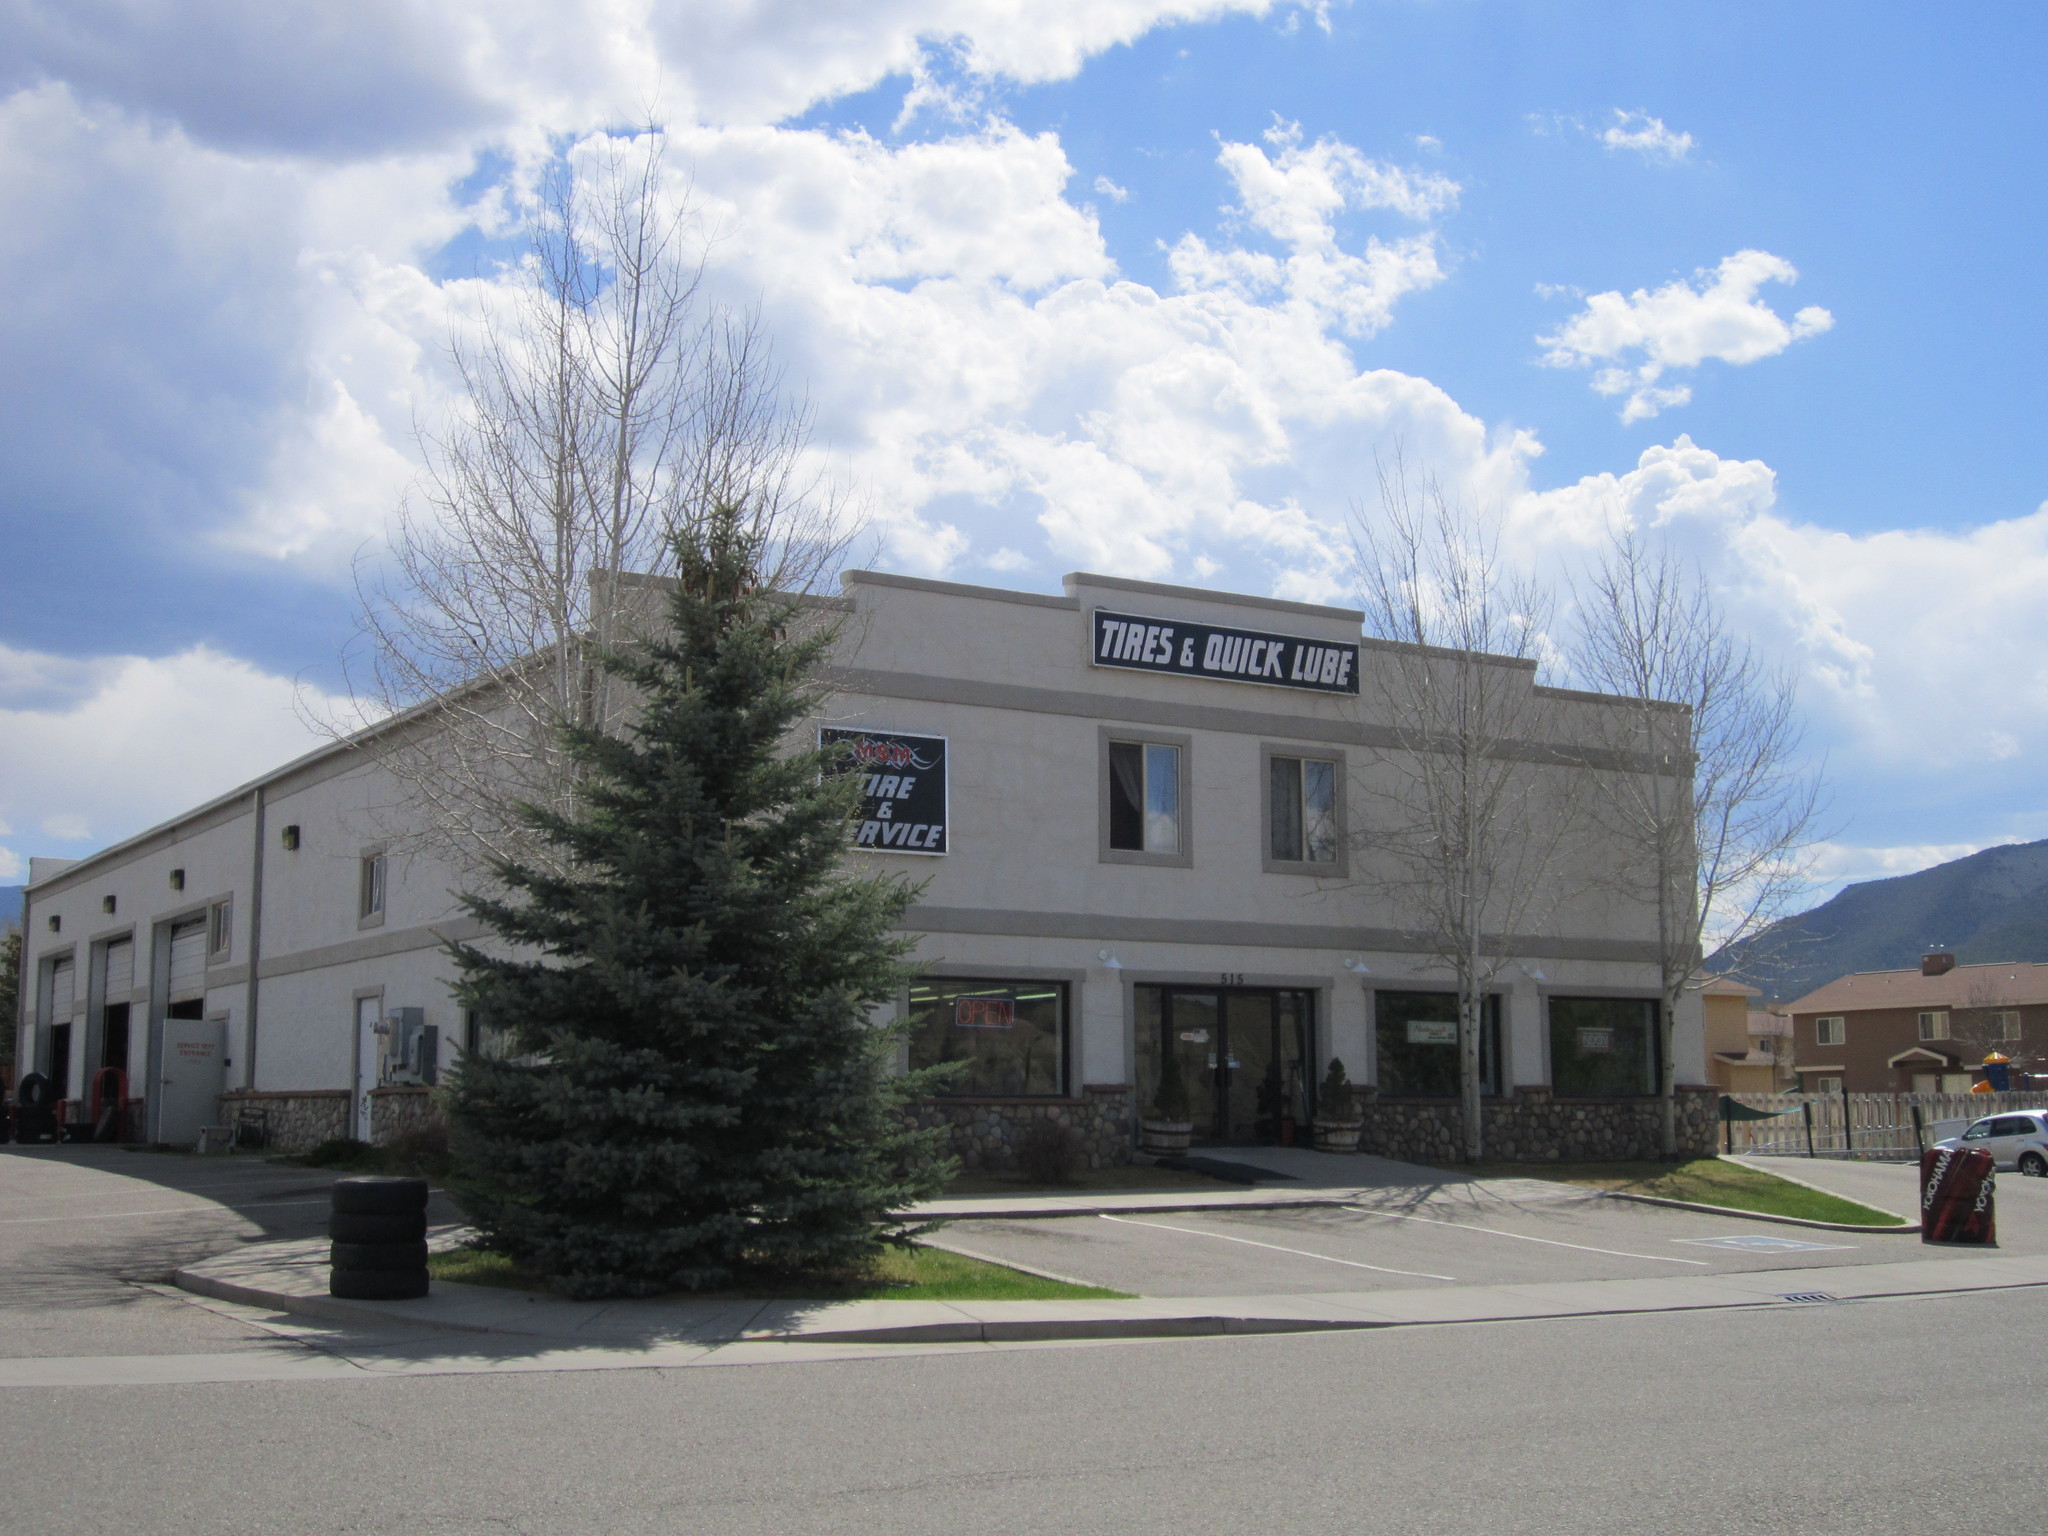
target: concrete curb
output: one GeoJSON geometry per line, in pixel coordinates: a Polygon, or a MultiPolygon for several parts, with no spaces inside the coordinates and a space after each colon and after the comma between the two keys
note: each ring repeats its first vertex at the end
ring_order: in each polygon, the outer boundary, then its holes
{"type": "MultiPolygon", "coordinates": [[[[1837,1223],[1678,1200],[1623,1191],[1599,1190],[1600,1197],[1650,1205],[1822,1230],[1876,1234],[1917,1234],[1921,1229],[1920,1224],[1880,1225],[1837,1223]]],[[[1831,1191],[1815,1190],[1845,1201],[1849,1198],[1831,1191]]]]}

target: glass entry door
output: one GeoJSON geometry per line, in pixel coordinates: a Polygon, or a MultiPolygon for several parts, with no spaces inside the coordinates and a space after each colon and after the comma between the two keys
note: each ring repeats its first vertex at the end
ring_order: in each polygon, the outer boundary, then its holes
{"type": "Polygon", "coordinates": [[[1138,1063],[1142,1104],[1148,1104],[1157,1087],[1161,1054],[1169,1052],[1176,1058],[1189,1097],[1196,1141],[1224,1144],[1306,1144],[1312,1103],[1313,994],[1302,990],[1140,987],[1138,1003],[1138,1063]]]}

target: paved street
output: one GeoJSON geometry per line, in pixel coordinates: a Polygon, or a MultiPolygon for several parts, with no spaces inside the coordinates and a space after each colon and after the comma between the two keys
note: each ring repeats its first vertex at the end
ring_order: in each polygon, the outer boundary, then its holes
{"type": "MultiPolygon", "coordinates": [[[[297,1352],[330,1368],[320,1378],[4,1389],[0,1463],[9,1468],[6,1528],[36,1533],[554,1533],[1125,1532],[1204,1536],[1276,1529],[1405,1533],[1919,1533],[2039,1526],[2048,1497],[2025,1467],[2036,1443],[2030,1373],[2014,1356],[2048,1321],[2044,1290],[1722,1311],[1170,1342],[826,1350],[760,1345],[731,1367],[384,1377],[321,1355],[347,1334],[166,1296],[141,1285],[171,1263],[318,1226],[327,1176],[263,1165],[90,1150],[0,1153],[0,1326],[9,1355],[297,1352]]],[[[1437,1264],[1464,1284],[1560,1264],[1556,1273],[1709,1273],[1585,1252],[1598,1245],[1749,1267],[1757,1256],[1679,1243],[1689,1224],[1835,1241],[1834,1235],[1610,1204],[1483,1198],[1435,1193],[1404,1204],[1405,1223],[1380,1210],[1145,1216],[1212,1236],[1140,1233],[1155,1273],[1239,1261],[1230,1238],[1437,1264]],[[1479,1227],[1580,1243],[1570,1250],[1480,1231],[1479,1227]]],[[[2048,1182],[2001,1180],[2001,1224],[2010,1244],[2036,1244],[2048,1182]]],[[[1928,1257],[1915,1241],[1845,1235],[1826,1262],[1928,1257]]],[[[1300,1287],[1320,1264],[1353,1290],[1376,1284],[1370,1272],[1246,1248],[1300,1287]]]]}

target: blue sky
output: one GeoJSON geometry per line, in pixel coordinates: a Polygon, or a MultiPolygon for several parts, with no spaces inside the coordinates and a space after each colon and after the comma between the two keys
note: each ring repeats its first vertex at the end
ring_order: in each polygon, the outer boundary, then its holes
{"type": "Polygon", "coordinates": [[[1345,523],[1396,442],[1508,523],[1520,554],[1566,570],[1600,518],[1634,517],[1697,558],[1746,636],[1797,677],[1836,791],[1827,881],[1904,871],[1999,840],[2048,836],[2035,763],[2048,741],[2048,470],[2042,438],[2043,18],[2019,5],[1948,14],[1908,5],[1647,5],[1370,0],[1321,7],[1197,0],[877,0],[851,28],[837,5],[366,4],[349,8],[207,0],[17,12],[0,22],[0,260],[10,292],[0,393],[0,882],[29,854],[87,852],[241,780],[310,744],[300,713],[340,690],[356,560],[371,561],[416,463],[411,428],[450,408],[444,341],[496,257],[517,246],[505,191],[544,154],[660,102],[673,156],[720,235],[713,286],[758,307],[820,421],[820,466],[861,492],[894,568],[1048,590],[1073,567],[1341,601],[1345,523]]]}

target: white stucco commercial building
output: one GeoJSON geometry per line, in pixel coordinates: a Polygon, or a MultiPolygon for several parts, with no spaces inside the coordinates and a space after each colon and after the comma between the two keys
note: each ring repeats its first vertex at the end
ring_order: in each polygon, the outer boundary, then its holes
{"type": "MultiPolygon", "coordinates": [[[[968,1060],[951,1098],[925,1107],[971,1159],[1000,1164],[1021,1126],[1050,1115],[1077,1126],[1097,1158],[1127,1157],[1163,1050],[1178,1052],[1204,1140],[1246,1143],[1306,1137],[1315,1081],[1333,1054],[1370,1088],[1365,1146],[1399,1155],[1444,1152],[1455,1133],[1455,1032],[1448,971],[1431,959],[1373,851],[1376,786],[1397,746],[1368,685],[1395,648],[1362,639],[1356,611],[1076,574],[1058,597],[854,572],[834,697],[818,729],[853,739],[869,791],[853,857],[925,882],[911,917],[921,974],[905,996],[912,1061],[968,1060]]],[[[378,1138],[429,1104],[429,1081],[482,1038],[451,1000],[443,939],[476,935],[456,912],[448,870],[386,849],[397,791],[371,753],[341,743],[89,859],[36,862],[28,892],[20,1057],[86,1106],[103,1067],[125,1071],[140,1137],[189,1142],[204,1123],[262,1125],[279,1146],[350,1133],[378,1138]]],[[[1536,932],[1517,936],[1487,1025],[1488,1144],[1504,1156],[1612,1156],[1656,1144],[1655,918],[1586,876],[1607,853],[1583,832],[1536,932]]],[[[1549,774],[1579,774],[1611,703],[1555,692],[1558,739],[1528,745],[1549,774]]],[[[1680,1016],[1678,1081],[1705,1082],[1698,1015],[1680,1016]]],[[[1704,1092],[1686,1094],[1688,1135],[1711,1138],[1704,1092]]]]}

